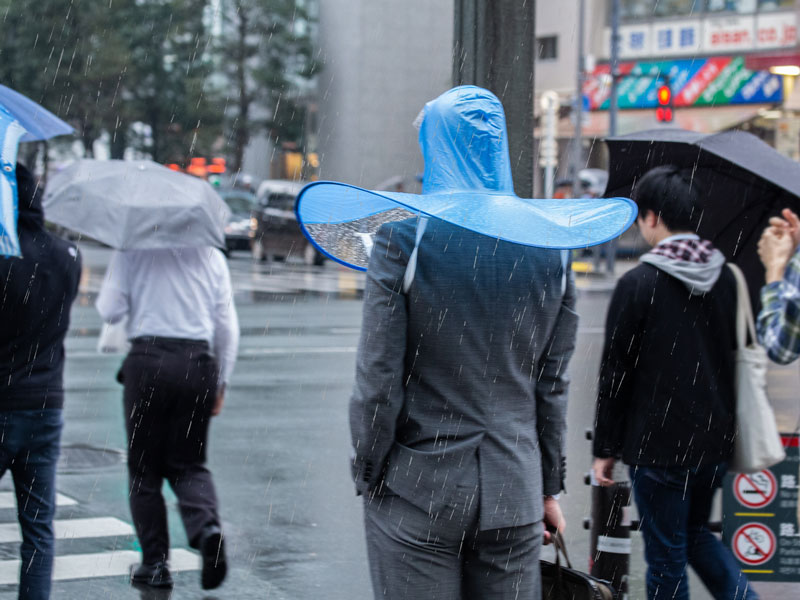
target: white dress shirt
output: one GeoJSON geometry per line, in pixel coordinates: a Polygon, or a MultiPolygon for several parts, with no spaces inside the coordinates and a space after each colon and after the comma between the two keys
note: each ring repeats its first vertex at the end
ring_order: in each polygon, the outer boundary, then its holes
{"type": "Polygon", "coordinates": [[[237,355],[239,339],[238,319],[233,300],[231,281],[226,259],[219,250],[208,247],[190,248],[114,251],[95,305],[103,320],[109,323],[116,323],[127,317],[127,337],[156,336],[207,341],[214,352],[219,366],[219,387],[229,380],[237,355]]]}

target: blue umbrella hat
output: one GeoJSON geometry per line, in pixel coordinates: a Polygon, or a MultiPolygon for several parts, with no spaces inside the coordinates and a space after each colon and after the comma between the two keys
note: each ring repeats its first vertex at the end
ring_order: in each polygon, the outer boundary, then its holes
{"type": "Polygon", "coordinates": [[[514,193],[509,156],[506,124],[502,104],[494,94],[476,86],[460,86],[446,92],[426,105],[422,114],[419,138],[425,165],[422,194],[367,190],[343,183],[323,181],[308,184],[298,196],[295,209],[304,234],[325,255],[353,269],[366,270],[373,236],[382,224],[417,217],[437,218],[493,238],[529,246],[556,249],[583,248],[603,243],[619,236],[633,223],[637,213],[636,205],[628,198],[588,199],[522,199],[514,193]]]}

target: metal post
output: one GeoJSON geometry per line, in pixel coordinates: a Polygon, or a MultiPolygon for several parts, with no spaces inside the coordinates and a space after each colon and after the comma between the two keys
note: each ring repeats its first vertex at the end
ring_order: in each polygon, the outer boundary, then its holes
{"type": "MultiPolygon", "coordinates": [[[[617,482],[611,486],[603,487],[597,484],[592,474],[587,474],[585,483],[591,485],[591,500],[592,512],[590,521],[584,525],[591,529],[589,566],[591,575],[609,582],[615,590],[614,600],[623,600],[627,598],[631,545],[630,535],[631,527],[630,501],[631,495],[631,483],[626,481],[620,481],[623,469],[617,465],[613,476],[617,482]]],[[[587,430],[586,437],[591,441],[593,434],[592,430],[587,430]]]]}
{"type": "Polygon", "coordinates": [[[575,131],[573,141],[573,158],[571,173],[573,196],[579,197],[581,193],[581,188],[578,175],[583,163],[582,123],[583,117],[583,90],[585,78],[585,51],[584,47],[585,27],[585,0],[578,0],[578,46],[576,92],[575,97],[575,131]]]}
{"type": "Polygon", "coordinates": [[[539,163],[545,170],[544,193],[545,198],[553,198],[554,176],[558,161],[558,144],[556,135],[557,127],[557,116],[559,105],[559,95],[554,91],[550,90],[542,93],[540,100],[544,133],[540,141],[540,156],[539,163]]]}
{"type": "Polygon", "coordinates": [[[609,111],[609,136],[614,137],[617,133],[618,90],[619,68],[619,43],[620,39],[619,26],[620,0],[612,0],[611,23],[610,65],[611,77],[611,91],[609,111]]]}
{"type": "Polygon", "coordinates": [[[602,487],[593,483],[592,488],[592,502],[590,572],[592,576],[610,582],[615,591],[615,599],[619,600],[627,597],[631,547],[630,532],[630,521],[626,518],[631,494],[630,482],[618,482],[608,487],[602,487]]]}
{"type": "Polygon", "coordinates": [[[486,88],[496,94],[503,104],[507,122],[512,173],[517,195],[529,198],[533,196],[534,161],[533,112],[534,105],[535,13],[535,0],[456,0],[454,17],[453,85],[472,84],[486,88]]]}
{"type": "MultiPolygon", "coordinates": [[[[610,50],[611,92],[609,111],[609,137],[614,137],[617,133],[618,96],[619,66],[619,49],[620,35],[619,30],[620,8],[620,0],[612,0],[611,25],[611,46],[610,50]]],[[[608,275],[614,276],[615,266],[616,254],[618,243],[618,239],[614,239],[605,244],[606,258],[606,268],[608,275]]]]}

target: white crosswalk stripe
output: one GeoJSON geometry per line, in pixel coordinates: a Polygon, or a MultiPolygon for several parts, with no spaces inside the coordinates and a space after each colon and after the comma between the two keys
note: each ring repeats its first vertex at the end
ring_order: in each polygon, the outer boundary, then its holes
{"type": "MultiPolygon", "coordinates": [[[[141,558],[139,552],[128,550],[121,550],[97,553],[56,556],[53,581],[119,576],[125,576],[129,574],[131,565],[139,562],[141,558]]],[[[170,572],[197,570],[201,567],[199,556],[185,549],[172,549],[170,556],[170,572]]],[[[0,561],[0,585],[17,584],[21,561],[17,560],[0,561]]]]}
{"type": "MultiPolygon", "coordinates": [[[[132,526],[116,518],[110,517],[102,517],[100,518],[91,518],[60,520],[54,520],[55,537],[58,540],[134,535],[132,526]]],[[[0,523],[0,543],[20,542],[22,540],[19,525],[15,523],[0,523]]]]}
{"type": "MultiPolygon", "coordinates": [[[[94,578],[128,576],[132,565],[137,564],[142,560],[139,551],[130,550],[110,549],[102,552],[56,555],[53,580],[59,581],[94,578]]],[[[130,524],[115,517],[93,517],[88,518],[58,519],[54,521],[57,554],[59,550],[58,541],[76,540],[80,539],[128,537],[135,535],[135,531],[130,524]]],[[[175,572],[195,570],[200,569],[200,557],[195,553],[182,548],[171,548],[170,553],[170,571],[175,572]]],[[[18,584],[21,560],[0,560],[0,586],[18,584]]],[[[0,544],[13,543],[17,544],[22,540],[19,525],[12,513],[8,515],[9,521],[0,523],[0,544]]],[[[14,492],[4,491],[0,493],[0,509],[16,508],[16,498],[14,492]]],[[[62,494],[57,494],[56,502],[59,507],[75,506],[80,504],[74,499],[62,494]]]]}
{"type": "MultiPolygon", "coordinates": [[[[14,492],[0,492],[0,509],[16,509],[16,496],[14,492]]],[[[77,501],[67,496],[61,494],[57,494],[56,501],[57,506],[73,506],[78,504],[77,501]]]]}

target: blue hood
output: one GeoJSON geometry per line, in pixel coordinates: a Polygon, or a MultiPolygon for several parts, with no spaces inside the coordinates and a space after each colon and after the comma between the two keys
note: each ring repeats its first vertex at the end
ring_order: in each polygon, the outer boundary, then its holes
{"type": "Polygon", "coordinates": [[[514,191],[508,148],[508,141],[505,117],[502,105],[497,97],[487,90],[474,86],[460,86],[446,92],[426,105],[419,140],[425,162],[423,181],[423,194],[429,194],[458,191],[477,191],[513,195],[514,191]]]}

